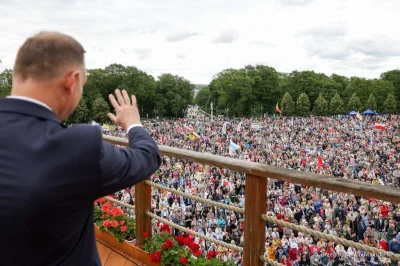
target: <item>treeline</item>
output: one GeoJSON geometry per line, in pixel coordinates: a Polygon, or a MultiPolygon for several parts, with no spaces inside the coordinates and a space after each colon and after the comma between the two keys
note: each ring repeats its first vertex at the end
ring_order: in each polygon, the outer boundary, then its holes
{"type": "MultiPolygon", "coordinates": [[[[87,70],[87,81],[85,85],[82,100],[73,114],[68,119],[67,123],[84,123],[92,120],[101,123],[109,120],[106,115],[112,108],[107,96],[117,88],[126,90],[130,94],[136,95],[139,109],[139,111],[144,118],[160,116],[165,117],[182,117],[188,105],[192,103],[194,94],[195,85],[182,77],[169,74],[160,75],[157,80],[152,76],[132,66],[125,66],[118,64],[112,64],[102,69],[91,69],[87,70]]],[[[0,75],[0,98],[10,94],[12,82],[11,78],[12,70],[4,70],[0,75]]]]}
{"type": "MultiPolygon", "coordinates": [[[[382,73],[379,79],[368,79],[356,77],[348,78],[334,73],[330,76],[312,71],[294,71],[290,73],[280,73],[271,67],[263,65],[249,66],[239,69],[228,69],[216,74],[208,86],[201,88],[195,99],[195,103],[209,112],[211,101],[214,106],[214,114],[222,114],[239,117],[244,116],[260,116],[265,113],[275,113],[275,107],[278,102],[283,115],[294,115],[305,116],[310,114],[321,115],[343,114],[349,111],[362,111],[368,108],[378,112],[393,113],[399,111],[400,105],[400,70],[393,70],[382,73]]],[[[70,117],[67,122],[75,123],[86,122],[94,120],[100,123],[107,121],[107,114],[112,108],[108,100],[108,94],[112,93],[117,88],[127,90],[129,94],[136,95],[140,112],[143,117],[182,117],[189,104],[193,102],[195,85],[182,77],[169,74],[163,74],[156,79],[152,76],[132,66],[125,66],[118,64],[112,64],[102,69],[89,69],[82,100],[76,110],[70,117]]],[[[12,70],[4,70],[0,75],[0,97],[10,95],[12,70]]]]}
{"type": "Polygon", "coordinates": [[[317,115],[328,115],[343,114],[349,111],[362,111],[368,108],[378,112],[393,113],[398,111],[400,96],[400,70],[393,70],[382,73],[379,79],[368,79],[356,77],[348,78],[334,73],[330,76],[312,71],[294,71],[290,73],[279,73],[274,68],[263,65],[249,66],[239,69],[227,69],[217,74],[208,86],[201,88],[194,101],[205,110],[210,110],[210,102],[214,104],[214,113],[232,116],[259,116],[265,113],[274,113],[277,102],[283,115],[293,115],[304,116],[312,114],[317,115]]]}

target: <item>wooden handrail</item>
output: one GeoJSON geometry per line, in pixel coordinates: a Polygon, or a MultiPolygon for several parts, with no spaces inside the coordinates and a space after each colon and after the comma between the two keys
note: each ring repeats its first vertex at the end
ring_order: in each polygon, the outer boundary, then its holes
{"type": "MultiPolygon", "coordinates": [[[[203,153],[159,145],[159,150],[162,155],[214,166],[261,177],[276,179],[293,183],[322,188],[324,189],[362,196],[396,203],[400,203],[400,189],[393,187],[377,185],[359,181],[320,175],[308,172],[285,169],[242,160],[203,153]]],[[[128,146],[128,140],[123,138],[113,137],[114,136],[103,135],[104,140],[111,143],[123,146],[128,146]]]]}

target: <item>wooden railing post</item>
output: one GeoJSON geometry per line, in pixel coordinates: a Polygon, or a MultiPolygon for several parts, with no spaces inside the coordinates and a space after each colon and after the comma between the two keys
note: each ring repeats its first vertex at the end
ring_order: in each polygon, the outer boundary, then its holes
{"type": "Polygon", "coordinates": [[[245,191],[245,209],[244,232],[244,266],[263,266],[264,262],[260,260],[260,255],[264,255],[265,237],[265,226],[266,222],[260,216],[266,212],[266,202],[267,198],[266,194],[267,190],[267,178],[246,174],[245,191]]]}
{"type": "Polygon", "coordinates": [[[135,205],[136,227],[136,237],[137,243],[140,247],[144,244],[144,240],[143,233],[146,232],[150,237],[152,233],[152,221],[150,216],[146,215],[146,211],[151,211],[151,186],[148,185],[143,181],[135,185],[135,205]]]}

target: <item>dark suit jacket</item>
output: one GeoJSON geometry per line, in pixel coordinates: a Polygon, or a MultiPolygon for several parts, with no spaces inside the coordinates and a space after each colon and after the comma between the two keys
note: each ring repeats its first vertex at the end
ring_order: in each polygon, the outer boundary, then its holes
{"type": "Polygon", "coordinates": [[[378,231],[384,231],[385,227],[384,222],[385,218],[379,219],[380,218],[376,218],[375,220],[374,218],[374,228],[378,231]]]}
{"type": "Polygon", "coordinates": [[[81,125],[65,128],[53,112],[38,104],[18,99],[0,99],[0,250],[0,265],[27,266],[42,266],[53,265],[72,266],[101,265],[95,243],[93,223],[93,201],[98,198],[136,184],[157,170],[161,162],[157,145],[146,131],[139,126],[130,130],[129,135],[130,148],[118,148],[102,141],[102,135],[99,127],[88,125],[81,125]]]}

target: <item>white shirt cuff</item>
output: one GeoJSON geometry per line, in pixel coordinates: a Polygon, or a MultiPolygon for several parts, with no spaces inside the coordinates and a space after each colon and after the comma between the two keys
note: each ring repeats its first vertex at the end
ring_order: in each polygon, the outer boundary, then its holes
{"type": "Polygon", "coordinates": [[[133,124],[129,126],[127,130],[127,132],[128,134],[130,130],[135,127],[143,127],[143,125],[141,124],[133,124]]]}

